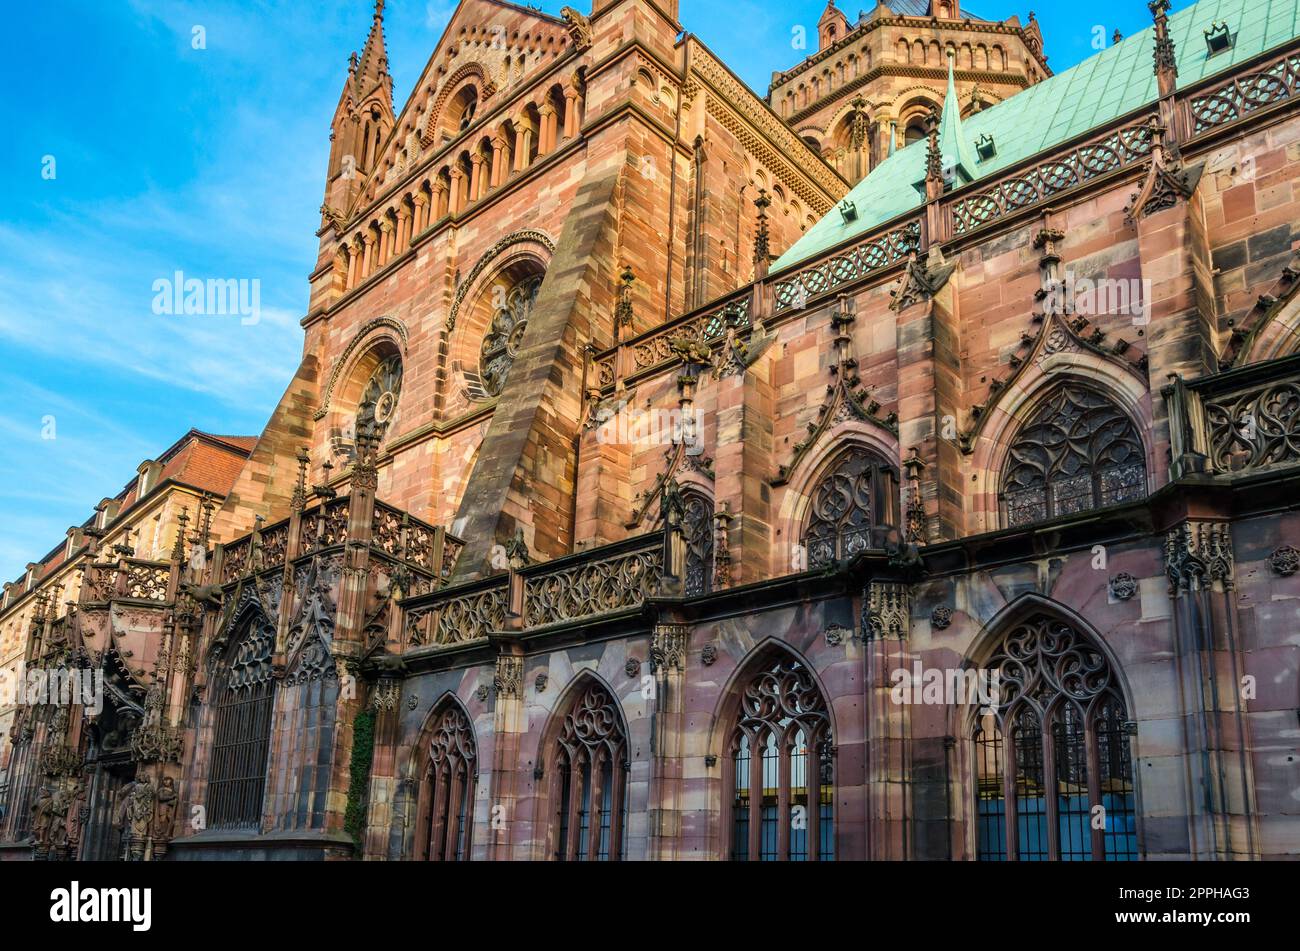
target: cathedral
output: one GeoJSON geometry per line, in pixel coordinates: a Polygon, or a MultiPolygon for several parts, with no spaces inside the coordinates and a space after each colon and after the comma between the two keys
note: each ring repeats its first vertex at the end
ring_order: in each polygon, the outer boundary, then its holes
{"type": "Polygon", "coordinates": [[[0,617],[0,856],[3,860],[1256,860],[1300,857],[1300,114],[1300,5],[1294,0],[1152,0],[1145,30],[1104,37],[1078,66],[1054,72],[1035,16],[981,19],[960,0],[882,0],[853,19],[832,0],[762,99],[678,21],[678,0],[604,0],[554,16],[501,0],[461,0],[405,103],[394,103],[380,0],[361,51],[350,58],[334,114],[299,364],[260,435],[187,432],[4,591],[0,617]]]}

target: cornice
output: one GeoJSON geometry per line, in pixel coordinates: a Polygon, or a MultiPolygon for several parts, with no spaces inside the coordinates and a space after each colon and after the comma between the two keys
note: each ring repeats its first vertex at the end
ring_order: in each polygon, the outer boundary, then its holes
{"type": "Polygon", "coordinates": [[[932,17],[917,17],[895,16],[876,19],[860,25],[835,44],[808,57],[800,63],[779,74],[779,78],[769,85],[768,100],[778,87],[845,49],[872,31],[885,26],[924,26],[958,32],[969,32],[1013,36],[1018,38],[1048,76],[1054,75],[1041,53],[1034,54],[1029,44],[1023,27],[1014,27],[1007,24],[985,21],[947,21],[932,17]]]}

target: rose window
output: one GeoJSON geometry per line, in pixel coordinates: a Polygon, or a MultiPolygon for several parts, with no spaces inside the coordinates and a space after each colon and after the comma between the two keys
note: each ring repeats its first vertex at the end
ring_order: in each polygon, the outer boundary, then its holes
{"type": "Polygon", "coordinates": [[[506,295],[504,304],[496,309],[489,328],[483,339],[480,358],[480,373],[483,387],[488,396],[498,396],[502,390],[506,376],[516,357],[543,278],[538,274],[515,285],[506,295]]]}

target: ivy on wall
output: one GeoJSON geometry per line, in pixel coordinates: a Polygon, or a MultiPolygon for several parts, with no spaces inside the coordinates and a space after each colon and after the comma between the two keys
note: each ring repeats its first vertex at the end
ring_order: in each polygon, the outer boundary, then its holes
{"type": "Polygon", "coordinates": [[[368,791],[374,744],[374,732],[375,716],[373,711],[366,709],[357,714],[353,722],[353,738],[350,765],[350,779],[345,816],[345,831],[350,835],[359,855],[363,845],[368,807],[368,791]]]}

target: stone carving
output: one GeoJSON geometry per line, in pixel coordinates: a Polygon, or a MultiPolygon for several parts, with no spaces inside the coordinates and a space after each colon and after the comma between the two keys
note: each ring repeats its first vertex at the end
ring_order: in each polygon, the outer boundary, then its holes
{"type": "Polygon", "coordinates": [[[573,8],[568,6],[562,6],[560,14],[564,20],[575,49],[579,51],[585,50],[590,47],[592,40],[592,27],[589,18],[573,8]]]}
{"type": "Polygon", "coordinates": [[[940,605],[936,606],[932,611],[930,620],[932,628],[939,630],[943,630],[948,628],[952,621],[952,609],[947,605],[940,605]]]}
{"type": "Polygon", "coordinates": [[[701,651],[701,660],[704,666],[710,666],[717,661],[717,649],[715,645],[711,644],[706,644],[701,651]]]}
{"type": "Polygon", "coordinates": [[[687,625],[669,624],[658,624],[654,630],[650,654],[651,668],[655,671],[669,669],[682,670],[685,666],[685,656],[689,645],[690,629],[687,625]]]}
{"type": "Polygon", "coordinates": [[[1278,575],[1285,577],[1295,574],[1300,567],[1300,551],[1288,544],[1275,550],[1269,557],[1270,568],[1278,575]]]}
{"type": "Polygon", "coordinates": [[[523,658],[510,655],[500,655],[497,659],[494,680],[494,688],[498,696],[517,697],[521,695],[524,662],[523,658]]]}
{"type": "Polygon", "coordinates": [[[891,637],[905,640],[910,631],[910,593],[907,585],[897,582],[873,581],[868,584],[864,599],[863,633],[864,639],[873,639],[891,637]]]}
{"type": "Polygon", "coordinates": [[[543,693],[547,688],[549,680],[547,672],[541,672],[536,676],[534,684],[536,692],[543,693]]]}
{"type": "Polygon", "coordinates": [[[826,629],[824,634],[827,644],[831,646],[838,646],[843,643],[853,635],[850,629],[838,624],[831,624],[826,629]]]}
{"type": "Polygon", "coordinates": [[[909,252],[906,266],[897,287],[890,292],[893,299],[889,307],[897,312],[921,301],[929,299],[943,287],[956,269],[956,265],[947,263],[939,247],[935,245],[929,252],[924,263],[920,262],[914,249],[909,252]]]}
{"type": "Polygon", "coordinates": [[[625,668],[625,673],[630,678],[634,678],[639,675],[641,668],[641,661],[636,658],[630,658],[626,661],[625,668]]]}
{"type": "Polygon", "coordinates": [[[386,678],[380,680],[375,686],[372,693],[371,704],[376,711],[396,711],[400,699],[401,683],[394,679],[386,678]]]}
{"type": "Polygon", "coordinates": [[[172,835],[179,796],[175,787],[175,782],[172,777],[168,776],[162,779],[157,794],[157,805],[153,829],[153,836],[157,839],[169,839],[172,835]]]}
{"type": "Polygon", "coordinates": [[[1165,564],[1170,594],[1175,596],[1188,592],[1194,592],[1216,581],[1223,583],[1226,588],[1233,585],[1233,557],[1229,524],[1221,522],[1197,522],[1187,521],[1167,533],[1165,547],[1165,564]]]}
{"type": "Polygon", "coordinates": [[[1109,579],[1109,587],[1111,595],[1117,600],[1126,601],[1132,598],[1139,588],[1138,581],[1134,576],[1126,572],[1121,572],[1109,579]]]}

